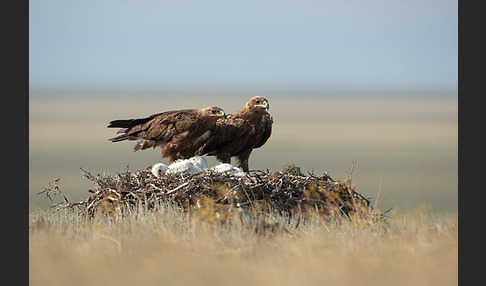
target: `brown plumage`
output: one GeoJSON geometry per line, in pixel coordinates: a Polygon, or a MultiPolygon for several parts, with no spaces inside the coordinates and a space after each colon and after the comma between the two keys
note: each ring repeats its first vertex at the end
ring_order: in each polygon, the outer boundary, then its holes
{"type": "Polygon", "coordinates": [[[196,150],[206,142],[209,138],[217,120],[225,116],[223,109],[214,106],[201,109],[190,109],[165,112],[138,119],[118,120],[111,121],[107,128],[124,128],[116,133],[122,133],[122,134],[109,140],[113,142],[117,142],[127,140],[141,140],[134,146],[134,151],[143,150],[151,147],[154,148],[158,146],[162,147],[162,157],[168,158],[170,163],[178,159],[186,159],[195,155],[196,150]]]}
{"type": "Polygon", "coordinates": [[[273,120],[272,116],[268,113],[269,105],[267,99],[261,96],[257,96],[250,99],[242,110],[231,114],[224,118],[218,119],[215,128],[210,137],[199,149],[196,153],[198,155],[216,156],[218,160],[224,163],[231,163],[231,157],[236,156],[239,161],[239,165],[245,172],[249,172],[248,162],[252,149],[262,147],[271,135],[273,120]]]}

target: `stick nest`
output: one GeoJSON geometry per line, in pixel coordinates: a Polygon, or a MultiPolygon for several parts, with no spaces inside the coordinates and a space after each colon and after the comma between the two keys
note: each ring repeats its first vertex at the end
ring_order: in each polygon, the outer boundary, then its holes
{"type": "MultiPolygon", "coordinates": [[[[123,216],[141,207],[147,210],[152,210],[165,203],[173,203],[185,212],[196,212],[214,220],[224,221],[233,213],[253,211],[264,212],[276,211],[280,214],[292,215],[298,213],[314,212],[323,217],[363,215],[376,214],[368,198],[357,192],[351,185],[350,180],[342,181],[335,180],[326,174],[320,176],[310,173],[304,176],[298,167],[289,166],[281,171],[276,172],[256,170],[251,171],[244,176],[234,176],[229,173],[219,173],[207,170],[202,173],[193,175],[183,174],[164,175],[157,177],[151,173],[150,168],[138,170],[133,172],[128,169],[124,172],[113,175],[94,175],[83,169],[84,177],[93,182],[96,187],[92,190],[88,190],[91,194],[87,199],[79,202],[72,202],[63,194],[64,202],[56,206],[62,208],[76,208],[89,217],[93,217],[100,213],[111,215],[115,214],[123,216]]],[[[50,196],[49,188],[60,194],[59,187],[51,185],[40,192],[50,196]]]]}

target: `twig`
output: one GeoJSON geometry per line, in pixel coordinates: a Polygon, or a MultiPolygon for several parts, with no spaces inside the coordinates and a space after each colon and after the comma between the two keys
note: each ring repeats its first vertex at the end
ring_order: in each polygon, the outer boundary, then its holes
{"type": "Polygon", "coordinates": [[[173,193],[186,186],[190,183],[189,182],[185,182],[187,183],[184,183],[181,185],[173,189],[166,192],[166,194],[170,194],[173,193]]]}

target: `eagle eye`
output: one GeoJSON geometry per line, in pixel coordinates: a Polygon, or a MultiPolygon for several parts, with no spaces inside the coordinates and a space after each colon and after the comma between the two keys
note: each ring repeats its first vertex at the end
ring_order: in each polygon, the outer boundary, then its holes
{"type": "Polygon", "coordinates": [[[256,104],[260,104],[261,102],[262,101],[258,100],[257,99],[256,104]]]}

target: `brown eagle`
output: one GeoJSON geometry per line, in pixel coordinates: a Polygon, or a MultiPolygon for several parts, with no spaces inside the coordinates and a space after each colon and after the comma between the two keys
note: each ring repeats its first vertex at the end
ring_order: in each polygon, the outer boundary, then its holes
{"type": "Polygon", "coordinates": [[[156,114],[143,118],[138,119],[118,120],[111,121],[107,127],[110,128],[124,128],[116,133],[123,133],[122,134],[109,140],[113,142],[117,142],[127,140],[141,140],[134,146],[134,151],[143,150],[152,147],[154,148],[158,146],[162,147],[162,157],[168,158],[170,163],[178,159],[186,159],[192,157],[195,153],[206,141],[211,136],[211,131],[215,126],[217,119],[225,117],[224,109],[214,106],[201,109],[191,109],[171,111],[156,114]]]}
{"type": "Polygon", "coordinates": [[[223,118],[218,119],[209,139],[197,150],[196,155],[202,155],[215,156],[220,161],[224,163],[230,163],[231,157],[236,156],[239,161],[239,166],[244,172],[249,172],[248,164],[249,156],[254,148],[258,148],[265,144],[271,134],[273,120],[272,116],[268,113],[269,105],[267,98],[256,96],[250,99],[241,111],[232,113],[223,118]]]}

